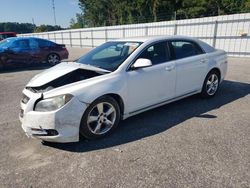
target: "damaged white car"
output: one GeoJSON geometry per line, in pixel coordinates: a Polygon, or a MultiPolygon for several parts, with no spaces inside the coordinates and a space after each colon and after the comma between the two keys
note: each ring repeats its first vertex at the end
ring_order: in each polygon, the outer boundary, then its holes
{"type": "Polygon", "coordinates": [[[20,119],[22,123],[22,127],[27,135],[41,139],[45,141],[58,142],[73,142],[78,141],[80,134],[87,138],[91,139],[101,137],[112,132],[121,120],[142,112],[180,99],[194,94],[199,93],[204,97],[211,97],[215,95],[221,82],[222,82],[225,76],[227,68],[227,54],[222,50],[218,50],[199,40],[187,37],[179,36],[163,37],[154,37],[123,39],[107,42],[91,51],[75,62],[65,62],[51,68],[35,76],[27,85],[23,91],[23,96],[21,100],[21,106],[20,119]]]}

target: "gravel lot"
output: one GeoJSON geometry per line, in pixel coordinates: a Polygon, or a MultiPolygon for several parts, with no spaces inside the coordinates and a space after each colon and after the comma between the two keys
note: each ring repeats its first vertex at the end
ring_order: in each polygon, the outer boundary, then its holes
{"type": "MultiPolygon", "coordinates": [[[[216,97],[208,100],[201,99],[195,96],[146,112],[123,121],[114,133],[106,138],[92,141],[82,140],[78,143],[62,144],[48,144],[44,145],[38,140],[27,138],[22,130],[18,119],[19,105],[22,90],[26,83],[36,74],[40,72],[45,68],[35,68],[31,70],[22,70],[0,73],[0,130],[1,134],[0,141],[0,187],[68,187],[137,187],[181,187],[250,187],[250,63],[249,59],[230,58],[228,74],[216,97]]],[[[71,60],[87,50],[85,49],[70,49],[71,60]]]]}

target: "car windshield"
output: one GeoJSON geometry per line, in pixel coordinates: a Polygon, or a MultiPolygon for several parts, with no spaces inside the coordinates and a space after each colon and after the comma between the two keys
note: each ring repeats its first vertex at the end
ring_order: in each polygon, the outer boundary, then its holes
{"type": "Polygon", "coordinates": [[[78,63],[90,65],[104,69],[111,71],[113,71],[117,69],[129,56],[141,43],[139,42],[132,42],[120,41],[118,42],[107,42],[91,51],[87,54],[82,57],[78,60],[77,61],[78,63]]]}

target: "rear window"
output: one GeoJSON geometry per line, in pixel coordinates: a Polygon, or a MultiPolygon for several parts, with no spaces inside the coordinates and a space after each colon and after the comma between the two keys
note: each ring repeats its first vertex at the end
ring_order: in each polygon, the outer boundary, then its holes
{"type": "Polygon", "coordinates": [[[171,46],[174,53],[176,59],[179,59],[188,57],[198,55],[204,53],[202,49],[196,43],[189,41],[183,41],[179,40],[181,41],[174,41],[170,42],[170,46],[171,46]]]}
{"type": "Polygon", "coordinates": [[[47,47],[54,47],[56,44],[50,41],[39,39],[37,39],[38,44],[40,48],[47,47]]]}

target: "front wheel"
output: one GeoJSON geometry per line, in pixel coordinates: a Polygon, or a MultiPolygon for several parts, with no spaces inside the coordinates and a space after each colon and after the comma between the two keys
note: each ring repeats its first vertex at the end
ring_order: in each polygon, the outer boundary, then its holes
{"type": "Polygon", "coordinates": [[[53,54],[49,54],[47,57],[47,63],[48,63],[53,66],[53,65],[57,65],[56,64],[60,63],[60,58],[58,54],[52,53],[53,54]]]}
{"type": "Polygon", "coordinates": [[[120,119],[120,108],[116,100],[111,97],[107,96],[105,96],[96,100],[88,107],[83,116],[82,119],[80,127],[80,134],[89,139],[93,139],[102,137],[110,133],[116,128],[119,123],[120,119]]]}
{"type": "Polygon", "coordinates": [[[204,83],[203,84],[202,93],[201,91],[201,96],[205,98],[209,98],[214,96],[218,90],[220,81],[219,73],[217,71],[213,70],[206,76],[204,83]]]}

